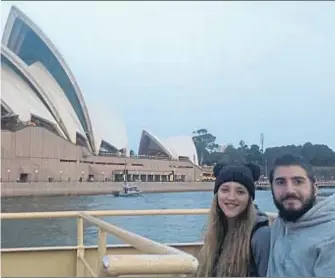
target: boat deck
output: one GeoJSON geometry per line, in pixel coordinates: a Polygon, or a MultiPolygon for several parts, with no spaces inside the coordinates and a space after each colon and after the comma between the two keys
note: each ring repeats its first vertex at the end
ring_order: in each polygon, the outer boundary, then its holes
{"type": "MultiPolygon", "coordinates": [[[[1,275],[5,277],[95,277],[140,276],[147,277],[152,275],[156,276],[194,276],[198,262],[196,258],[203,242],[197,242],[181,244],[162,244],[127,231],[97,218],[104,216],[182,215],[193,215],[208,214],[208,209],[166,209],[164,210],[120,210],[98,211],[87,211],[83,212],[75,211],[20,213],[1,213],[1,220],[13,219],[72,218],[77,222],[77,245],[69,247],[50,247],[28,248],[1,249],[1,275]],[[84,246],[84,221],[97,226],[99,230],[97,241],[97,246],[84,246]],[[125,245],[118,245],[106,246],[106,240],[107,233],[111,234],[124,241],[125,245]]],[[[270,219],[274,219],[277,215],[269,213],[270,219]]]]}

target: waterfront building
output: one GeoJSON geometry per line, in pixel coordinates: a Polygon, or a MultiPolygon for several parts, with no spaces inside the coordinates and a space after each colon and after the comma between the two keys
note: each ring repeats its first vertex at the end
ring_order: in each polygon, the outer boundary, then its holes
{"type": "Polygon", "coordinates": [[[112,119],[103,118],[103,113],[92,113],[85,101],[84,96],[70,68],[56,47],[41,29],[21,11],[13,5],[9,14],[2,37],[1,48],[1,180],[5,182],[50,181],[122,181],[126,175],[128,181],[191,181],[200,179],[202,171],[198,164],[197,153],[191,136],[172,137],[162,140],[147,131],[143,131],[139,145],[138,156],[130,155],[125,125],[112,119]]]}

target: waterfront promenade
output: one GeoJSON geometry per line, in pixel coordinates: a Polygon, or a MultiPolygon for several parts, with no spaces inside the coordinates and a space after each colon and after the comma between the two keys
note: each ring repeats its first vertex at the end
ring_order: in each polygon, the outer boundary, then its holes
{"type": "MultiPolygon", "coordinates": [[[[56,182],[52,183],[46,182],[39,182],[35,183],[1,183],[1,197],[26,196],[55,196],[78,195],[89,195],[110,194],[114,191],[122,190],[123,182],[56,182]]],[[[164,182],[160,183],[154,182],[140,182],[135,184],[137,184],[143,193],[156,193],[179,192],[213,191],[213,182],[164,182]]],[[[335,188],[335,182],[323,182],[318,184],[320,188],[335,188]]],[[[258,185],[256,189],[263,190],[269,190],[269,184],[258,185]]]]}
{"type": "MultiPolygon", "coordinates": [[[[2,183],[1,188],[1,197],[22,196],[53,196],[76,195],[89,195],[110,194],[114,191],[122,190],[123,182],[57,182],[53,183],[43,182],[37,183],[2,183]]],[[[209,191],[213,189],[213,182],[166,182],[162,183],[152,182],[141,182],[133,184],[137,184],[143,193],[159,193],[174,192],[209,191]]]]}

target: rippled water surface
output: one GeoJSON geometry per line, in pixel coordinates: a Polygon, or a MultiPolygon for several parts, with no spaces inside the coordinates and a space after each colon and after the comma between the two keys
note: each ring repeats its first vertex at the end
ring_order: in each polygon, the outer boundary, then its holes
{"type": "MultiPolygon", "coordinates": [[[[120,210],[143,209],[178,209],[209,208],[213,196],[211,192],[188,192],[186,193],[165,193],[145,194],[141,197],[131,198],[123,198],[110,195],[80,196],[46,197],[25,197],[5,198],[1,200],[1,212],[26,212],[49,211],[88,210],[120,210]]],[[[76,245],[76,219],[37,219],[35,220],[4,220],[1,224],[1,238],[2,248],[71,245],[76,245]]],[[[203,230],[206,224],[207,216],[203,215],[191,215],[187,216],[150,216],[102,217],[107,221],[130,231],[163,243],[192,242],[201,240],[203,230]]],[[[256,191],[256,202],[263,211],[276,212],[270,191],[256,191]]],[[[92,245],[97,244],[97,228],[85,223],[85,244],[92,245]]],[[[108,236],[108,244],[122,243],[112,236],[108,236]]],[[[335,192],[335,190],[325,189],[326,192],[335,192]]]]}

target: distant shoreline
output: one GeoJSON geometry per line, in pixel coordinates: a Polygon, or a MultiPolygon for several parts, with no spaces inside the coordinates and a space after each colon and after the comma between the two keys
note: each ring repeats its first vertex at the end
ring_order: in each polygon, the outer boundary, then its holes
{"type": "MultiPolygon", "coordinates": [[[[1,183],[1,198],[11,197],[36,196],[67,196],[90,195],[101,195],[112,194],[113,191],[122,190],[123,182],[67,182],[57,183],[40,182],[36,183],[1,183]]],[[[213,182],[166,182],[162,183],[148,182],[140,182],[138,183],[133,183],[138,185],[142,193],[162,193],[185,192],[197,192],[212,191],[214,186],[213,182]]],[[[335,184],[329,184],[329,186],[323,186],[322,188],[335,188],[335,184]]],[[[270,188],[263,187],[257,190],[270,190],[270,188]]]]}
{"type": "MultiPolygon", "coordinates": [[[[1,198],[9,197],[36,196],[62,196],[93,195],[97,195],[112,194],[112,192],[121,190],[123,186],[123,182],[67,182],[57,183],[40,182],[36,183],[2,183],[1,188],[1,198]]],[[[142,193],[161,193],[184,192],[210,191],[213,190],[213,182],[166,182],[162,183],[148,182],[133,183],[138,185],[142,193]]]]}

